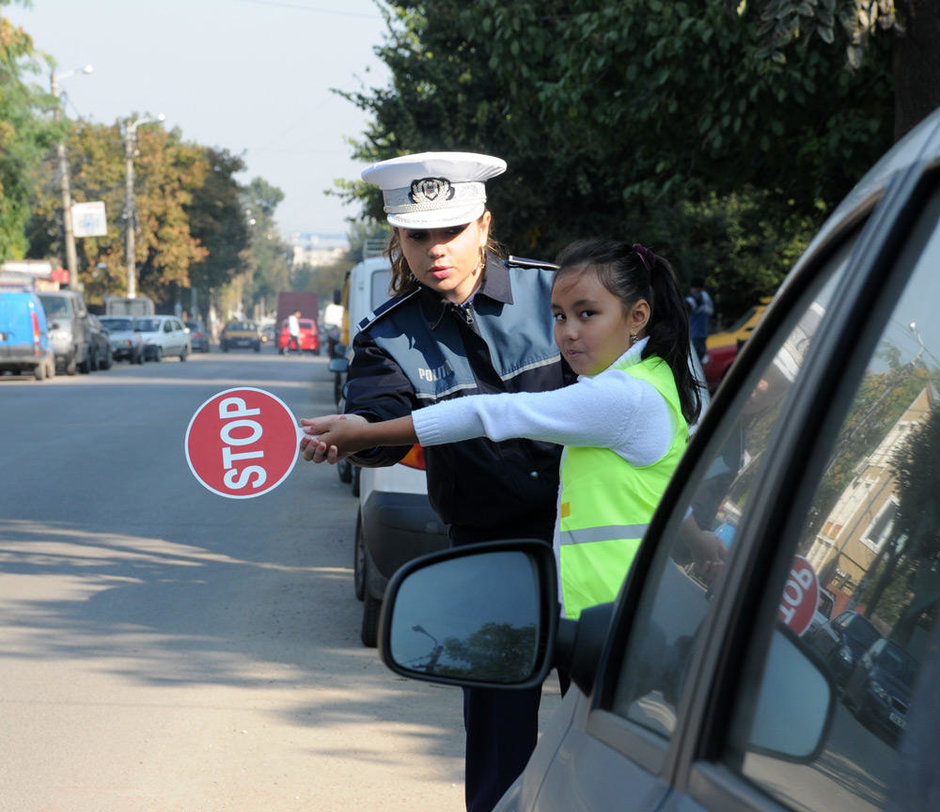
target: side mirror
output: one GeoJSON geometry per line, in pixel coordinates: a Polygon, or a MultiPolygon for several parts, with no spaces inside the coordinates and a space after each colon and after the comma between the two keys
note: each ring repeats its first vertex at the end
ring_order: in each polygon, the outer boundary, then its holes
{"type": "Polygon", "coordinates": [[[763,677],[761,681],[750,732],[747,738],[749,751],[799,761],[814,761],[827,737],[834,711],[835,691],[829,677],[802,646],[794,635],[778,627],[774,630],[763,677]]]}
{"type": "Polygon", "coordinates": [[[457,547],[412,560],[397,571],[387,586],[380,622],[379,652],[388,668],[402,676],[445,684],[523,689],[541,684],[552,665],[559,614],[553,552],[545,542],[531,538],[457,547]]]}
{"type": "Polygon", "coordinates": [[[348,370],[348,361],[345,357],[339,356],[330,359],[328,366],[329,371],[335,373],[346,373],[348,370]]]}

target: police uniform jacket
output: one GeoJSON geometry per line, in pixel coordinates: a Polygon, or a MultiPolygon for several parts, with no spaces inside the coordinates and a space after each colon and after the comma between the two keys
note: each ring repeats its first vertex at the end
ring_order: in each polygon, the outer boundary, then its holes
{"type": "MultiPolygon", "coordinates": [[[[454,306],[426,287],[388,301],[360,324],[346,386],[345,410],[375,421],[399,417],[436,402],[471,394],[551,390],[576,379],[554,343],[550,300],[554,270],[550,266],[488,255],[482,284],[469,302],[454,306]]],[[[430,502],[457,542],[523,535],[551,539],[557,489],[560,449],[558,445],[518,439],[499,442],[478,438],[424,449],[430,502]]],[[[396,464],[408,451],[408,447],[380,447],[356,454],[352,461],[367,467],[396,464]]]]}

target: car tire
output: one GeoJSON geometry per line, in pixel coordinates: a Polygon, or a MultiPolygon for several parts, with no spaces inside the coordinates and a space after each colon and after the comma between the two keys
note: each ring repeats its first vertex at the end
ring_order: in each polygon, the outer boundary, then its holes
{"type": "Polygon", "coordinates": [[[36,365],[33,370],[34,377],[36,381],[43,381],[46,377],[46,363],[43,361],[36,365]]]}
{"type": "Polygon", "coordinates": [[[261,351],[261,347],[260,342],[255,345],[254,350],[256,353],[260,353],[261,351]]]}
{"type": "Polygon", "coordinates": [[[89,374],[92,370],[96,368],[96,364],[93,363],[94,359],[92,354],[89,352],[83,361],[77,365],[79,371],[83,374],[89,374]]]}
{"type": "Polygon", "coordinates": [[[381,609],[382,601],[374,597],[366,591],[363,603],[363,614],[361,632],[361,641],[364,646],[371,648],[377,647],[377,639],[379,618],[381,609]]]}
{"type": "Polygon", "coordinates": [[[351,484],[353,476],[352,465],[347,459],[341,459],[336,463],[337,472],[340,482],[347,484],[351,484]]]}
{"type": "Polygon", "coordinates": [[[366,553],[362,538],[362,531],[361,512],[357,517],[354,546],[354,570],[353,574],[354,590],[356,598],[360,601],[364,601],[366,590],[366,553]]]}
{"type": "Polygon", "coordinates": [[[99,368],[105,370],[110,369],[113,364],[113,357],[109,347],[109,349],[106,352],[104,360],[100,363],[99,368]]]}
{"type": "Polygon", "coordinates": [[[56,373],[56,366],[54,360],[51,359],[46,362],[46,380],[49,380],[55,377],[56,373]]]}
{"type": "Polygon", "coordinates": [[[162,362],[163,353],[162,348],[156,345],[153,349],[152,355],[151,357],[153,361],[158,362],[162,362]]]}
{"type": "Polygon", "coordinates": [[[187,348],[184,347],[180,354],[179,358],[180,362],[184,362],[187,360],[188,354],[187,348]]]}
{"type": "Polygon", "coordinates": [[[76,375],[77,369],[77,364],[74,356],[70,357],[64,367],[66,374],[72,376],[76,375]]]}
{"type": "Polygon", "coordinates": [[[361,470],[359,466],[353,465],[352,468],[352,475],[351,492],[354,497],[358,498],[360,495],[360,484],[361,470]]]}

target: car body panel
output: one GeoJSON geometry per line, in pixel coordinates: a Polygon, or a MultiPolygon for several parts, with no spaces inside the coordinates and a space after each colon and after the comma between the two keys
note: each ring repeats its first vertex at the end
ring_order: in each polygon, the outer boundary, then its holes
{"type": "Polygon", "coordinates": [[[202,320],[190,320],[183,323],[190,331],[190,341],[193,352],[203,352],[208,353],[210,350],[210,342],[208,329],[202,320]]]}
{"type": "Polygon", "coordinates": [[[82,294],[76,291],[61,290],[59,291],[43,291],[38,294],[44,308],[50,336],[54,347],[57,366],[70,374],[74,374],[76,367],[88,372],[90,335],[90,326],[88,320],[88,312],[82,294]]]}
{"type": "Polygon", "coordinates": [[[98,317],[109,333],[112,356],[115,360],[127,360],[133,363],[142,360],[144,352],[144,342],[142,334],[136,327],[134,316],[113,315],[98,317]]]}
{"type": "Polygon", "coordinates": [[[157,314],[152,316],[138,317],[135,323],[136,329],[140,331],[144,343],[145,357],[152,360],[165,356],[177,356],[184,361],[190,352],[189,333],[177,316],[157,314]]]}
{"type": "Polygon", "coordinates": [[[261,346],[261,332],[255,323],[250,321],[232,321],[225,325],[220,335],[220,348],[225,352],[234,349],[249,349],[259,353],[261,346]]]}
{"type": "MultiPolygon", "coordinates": [[[[319,355],[320,347],[318,328],[314,320],[301,317],[298,320],[300,332],[299,337],[299,351],[308,352],[319,355]]],[[[277,338],[279,354],[287,352],[290,344],[290,336],[288,322],[286,318],[282,323],[277,338]]]]}
{"type": "Polygon", "coordinates": [[[7,370],[15,372],[28,371],[40,378],[46,377],[49,372],[55,372],[55,357],[44,310],[38,297],[33,291],[0,291],[0,372],[7,370]]]}

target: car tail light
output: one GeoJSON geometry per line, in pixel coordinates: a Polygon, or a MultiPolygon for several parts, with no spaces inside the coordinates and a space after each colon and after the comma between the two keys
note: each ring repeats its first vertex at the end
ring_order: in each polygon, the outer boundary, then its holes
{"type": "Polygon", "coordinates": [[[425,470],[425,461],[423,449],[420,444],[415,444],[400,462],[402,465],[421,470],[425,470]]]}
{"type": "Polygon", "coordinates": [[[33,332],[34,355],[38,356],[40,353],[40,345],[41,333],[37,315],[35,311],[31,312],[33,332]]]}

